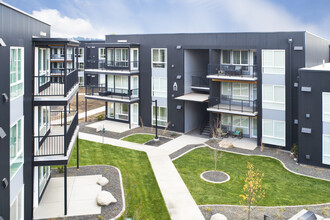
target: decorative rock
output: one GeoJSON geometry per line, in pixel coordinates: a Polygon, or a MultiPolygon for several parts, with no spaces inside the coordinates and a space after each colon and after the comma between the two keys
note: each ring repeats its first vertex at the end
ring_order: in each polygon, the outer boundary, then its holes
{"type": "Polygon", "coordinates": [[[102,186],[106,186],[104,185],[108,184],[109,180],[105,177],[102,177],[98,179],[97,184],[101,185],[102,186]]]}
{"type": "Polygon", "coordinates": [[[219,145],[222,149],[223,148],[229,149],[234,147],[232,143],[228,141],[224,140],[220,142],[219,145]]]}
{"type": "Polygon", "coordinates": [[[116,203],[117,201],[110,192],[106,191],[100,191],[102,192],[98,193],[96,200],[97,200],[97,204],[100,206],[107,206],[112,203],[116,203]]]}
{"type": "Polygon", "coordinates": [[[213,216],[209,219],[212,220],[227,220],[227,217],[219,213],[212,215],[213,216]]]}

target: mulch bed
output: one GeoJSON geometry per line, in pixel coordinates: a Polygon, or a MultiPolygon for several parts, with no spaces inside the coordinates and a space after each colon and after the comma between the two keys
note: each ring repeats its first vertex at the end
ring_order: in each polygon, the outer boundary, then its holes
{"type": "MultiPolygon", "coordinates": [[[[68,177],[73,176],[97,175],[101,175],[109,180],[109,183],[101,189],[111,192],[116,199],[118,203],[111,204],[108,206],[101,208],[101,215],[92,215],[76,216],[61,218],[57,218],[60,219],[76,220],[95,219],[100,219],[101,216],[103,220],[104,219],[110,219],[116,217],[122,210],[124,202],[122,199],[122,194],[120,178],[118,170],[112,166],[100,165],[96,166],[82,166],[78,171],[75,167],[71,167],[67,169],[67,173],[68,177]]],[[[57,169],[52,169],[52,177],[63,177],[64,175],[63,173],[59,173],[57,169]]]]}
{"type": "Polygon", "coordinates": [[[156,141],[154,139],[149,141],[146,143],[144,144],[146,145],[153,146],[157,147],[163,144],[167,143],[167,142],[172,140],[171,138],[163,137],[158,137],[159,139],[160,140],[156,141]]]}
{"type": "Polygon", "coordinates": [[[170,159],[176,159],[180,156],[181,156],[187,152],[193,149],[198,147],[199,146],[203,146],[199,144],[190,144],[192,145],[187,145],[179,150],[174,152],[173,153],[169,155],[170,159]]]}
{"type": "Polygon", "coordinates": [[[204,172],[201,174],[203,178],[207,180],[208,181],[217,183],[221,183],[227,181],[229,178],[229,176],[223,172],[219,171],[216,171],[212,170],[213,171],[208,171],[204,172]]]}

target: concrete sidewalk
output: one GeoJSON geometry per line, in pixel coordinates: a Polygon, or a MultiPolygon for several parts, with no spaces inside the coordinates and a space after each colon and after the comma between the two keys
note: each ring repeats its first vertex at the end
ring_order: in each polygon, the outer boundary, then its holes
{"type": "MultiPolygon", "coordinates": [[[[189,144],[203,144],[208,139],[188,135],[183,135],[164,144],[159,147],[155,147],[123,141],[111,138],[104,137],[104,143],[120,147],[146,152],[150,162],[156,178],[170,215],[172,220],[179,220],[186,219],[197,220],[204,219],[202,214],[180,175],[169,157],[170,154],[180,149],[189,144]]],[[[78,137],[81,139],[102,143],[102,136],[88,134],[80,132],[78,137]]]]}
{"type": "MultiPolygon", "coordinates": [[[[87,111],[87,116],[89,116],[103,112],[105,112],[105,107],[103,107],[105,106],[101,107],[91,110],[87,111]]],[[[82,112],[78,114],[78,119],[84,118],[85,116],[85,112],[82,112]]]]}

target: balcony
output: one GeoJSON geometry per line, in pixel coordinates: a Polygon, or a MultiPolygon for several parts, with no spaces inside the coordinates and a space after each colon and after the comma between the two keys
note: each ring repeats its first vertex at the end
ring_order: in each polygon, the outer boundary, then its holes
{"type": "Polygon", "coordinates": [[[197,90],[209,91],[210,87],[209,89],[209,79],[205,77],[197,76],[192,76],[192,81],[191,88],[197,90]]]}
{"type": "Polygon", "coordinates": [[[56,96],[61,96],[65,97],[74,89],[77,84],[78,86],[78,70],[73,70],[66,75],[62,74],[61,69],[60,71],[59,69],[59,74],[55,76],[61,79],[57,81],[59,82],[54,82],[53,77],[54,79],[54,76],[50,76],[44,75],[34,76],[34,85],[35,83],[34,95],[35,97],[56,96]]]}
{"type": "Polygon", "coordinates": [[[257,66],[255,65],[235,65],[215,64],[209,64],[208,67],[208,74],[207,78],[209,78],[213,80],[222,80],[220,81],[227,80],[248,81],[257,81],[257,66]]]}
{"type": "Polygon", "coordinates": [[[51,124],[48,131],[45,135],[41,136],[34,136],[35,147],[34,156],[34,161],[35,165],[65,165],[67,164],[77,137],[79,128],[78,123],[78,111],[67,113],[67,119],[65,119],[65,112],[58,111],[56,112],[51,112],[51,124]]]}
{"type": "Polygon", "coordinates": [[[85,67],[85,71],[91,71],[95,72],[96,69],[98,71],[96,72],[105,73],[120,73],[124,74],[137,73],[139,72],[139,61],[115,61],[97,60],[99,61],[88,60],[85,67]]]}
{"type": "Polygon", "coordinates": [[[248,116],[255,116],[258,114],[257,109],[257,101],[255,100],[231,99],[233,98],[226,96],[223,96],[219,97],[211,97],[209,100],[209,106],[207,110],[211,112],[232,114],[248,116]]]}
{"type": "Polygon", "coordinates": [[[111,88],[107,88],[104,86],[86,86],[85,89],[85,97],[87,98],[100,100],[116,102],[124,102],[126,103],[135,102],[139,100],[139,89],[131,89],[111,88]]]}
{"type": "MultiPolygon", "coordinates": [[[[64,54],[51,54],[51,60],[54,61],[64,61],[64,54]]],[[[73,54],[67,54],[67,60],[70,60],[70,62],[73,58],[73,54]]]]}

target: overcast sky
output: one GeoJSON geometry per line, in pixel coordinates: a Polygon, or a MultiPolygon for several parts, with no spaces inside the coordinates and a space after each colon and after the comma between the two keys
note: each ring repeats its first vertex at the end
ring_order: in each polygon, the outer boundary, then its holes
{"type": "Polygon", "coordinates": [[[234,32],[265,31],[308,31],[330,40],[330,0],[3,0],[8,3],[52,25],[52,37],[73,37],[80,36],[84,37],[103,38],[105,34],[129,34],[207,32],[234,32]]]}

